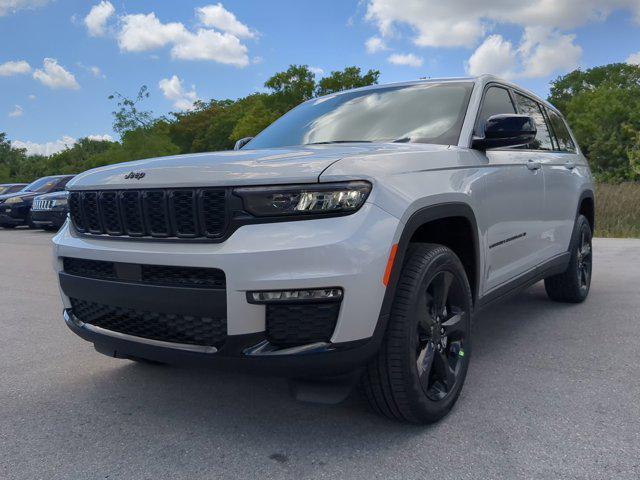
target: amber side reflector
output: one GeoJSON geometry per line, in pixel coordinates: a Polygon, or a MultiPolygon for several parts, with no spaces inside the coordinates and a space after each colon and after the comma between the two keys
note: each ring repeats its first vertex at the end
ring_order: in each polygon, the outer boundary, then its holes
{"type": "Polygon", "coordinates": [[[398,248],[398,244],[394,244],[391,248],[382,283],[386,286],[388,286],[389,281],[396,254],[398,248]]]}

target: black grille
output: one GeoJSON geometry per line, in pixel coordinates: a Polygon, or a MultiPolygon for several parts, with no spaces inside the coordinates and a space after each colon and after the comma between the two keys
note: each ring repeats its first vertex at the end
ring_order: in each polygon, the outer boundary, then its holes
{"type": "Polygon", "coordinates": [[[70,192],[69,200],[71,219],[76,229],[80,232],[99,235],[156,238],[182,238],[191,239],[224,237],[228,222],[228,205],[226,188],[201,188],[199,189],[172,189],[168,190],[154,189],[145,190],[95,191],[70,192]]]}
{"type": "Polygon", "coordinates": [[[334,331],[339,313],[340,303],[317,303],[313,304],[296,304],[292,305],[272,304],[266,306],[266,336],[268,341],[276,346],[289,347],[318,342],[328,342],[334,331]]]}
{"type": "Polygon", "coordinates": [[[183,344],[219,347],[223,344],[226,338],[226,318],[203,317],[144,311],[121,307],[104,305],[93,302],[71,298],[72,311],[76,318],[85,323],[116,332],[143,338],[183,344]]]}
{"type": "Polygon", "coordinates": [[[109,262],[66,257],[63,260],[63,265],[65,273],[78,276],[102,279],[116,279],[116,274],[113,262],[109,262]]]}
{"type": "Polygon", "coordinates": [[[187,267],[168,266],[142,265],[141,274],[142,282],[159,285],[174,286],[180,286],[194,288],[214,288],[218,289],[226,287],[225,273],[221,270],[209,268],[187,267]]]}
{"type": "Polygon", "coordinates": [[[90,260],[68,257],[63,257],[64,273],[90,278],[116,280],[141,283],[162,286],[216,289],[226,289],[226,279],[223,270],[212,268],[152,265],[142,264],[134,264],[114,262],[90,260]]]}

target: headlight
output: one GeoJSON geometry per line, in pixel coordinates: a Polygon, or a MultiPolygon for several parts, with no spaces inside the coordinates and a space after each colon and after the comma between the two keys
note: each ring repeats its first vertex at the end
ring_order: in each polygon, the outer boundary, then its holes
{"type": "Polygon", "coordinates": [[[52,201],[52,207],[58,207],[65,206],[68,204],[68,200],[66,199],[57,199],[52,201]]]}
{"type": "Polygon", "coordinates": [[[18,197],[20,196],[16,197],[11,197],[5,201],[5,204],[13,204],[22,203],[23,201],[22,197],[18,197]]]}
{"type": "Polygon", "coordinates": [[[371,189],[371,183],[364,181],[350,181],[352,182],[265,187],[246,187],[234,189],[234,193],[242,198],[245,210],[254,215],[260,217],[299,215],[332,214],[351,213],[357,211],[365,201],[371,189]]]}

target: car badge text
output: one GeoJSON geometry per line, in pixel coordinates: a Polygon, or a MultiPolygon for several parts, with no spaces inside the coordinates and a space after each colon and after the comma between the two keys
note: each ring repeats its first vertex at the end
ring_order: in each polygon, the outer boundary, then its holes
{"type": "Polygon", "coordinates": [[[124,178],[127,179],[134,179],[139,180],[146,176],[145,172],[133,172],[133,171],[127,174],[126,174],[124,178]]]}

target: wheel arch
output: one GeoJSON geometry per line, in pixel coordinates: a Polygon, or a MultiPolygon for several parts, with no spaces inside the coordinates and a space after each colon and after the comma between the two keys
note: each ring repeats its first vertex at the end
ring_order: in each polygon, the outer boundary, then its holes
{"type": "Polygon", "coordinates": [[[581,214],[585,216],[589,222],[592,230],[592,233],[595,232],[595,196],[593,190],[587,189],[582,192],[580,196],[577,208],[576,214],[576,218],[581,214]]]}
{"type": "MultiPolygon", "coordinates": [[[[408,248],[412,240],[419,241],[426,237],[422,236],[427,230],[429,225],[436,225],[443,221],[466,222],[471,238],[471,258],[461,258],[467,272],[471,286],[474,305],[478,298],[481,267],[478,228],[475,213],[469,204],[461,202],[450,202],[441,204],[423,207],[414,212],[406,222],[397,243],[398,247],[396,252],[382,306],[381,315],[388,315],[392,305],[396,287],[408,248]]],[[[456,247],[451,249],[456,251],[456,247]]]]}

